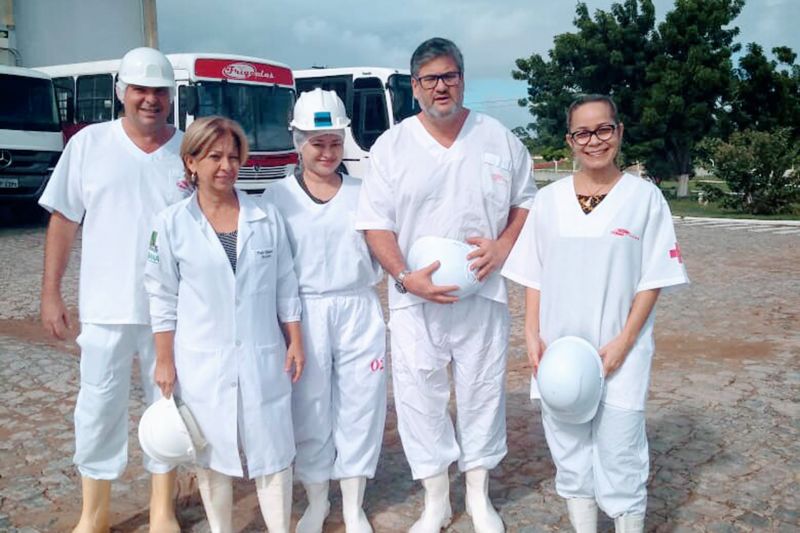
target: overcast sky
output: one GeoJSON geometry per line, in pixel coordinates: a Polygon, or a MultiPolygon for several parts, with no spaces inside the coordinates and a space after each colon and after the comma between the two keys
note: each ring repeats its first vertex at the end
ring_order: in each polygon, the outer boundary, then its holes
{"type": "MultiPolygon", "coordinates": [[[[465,100],[469,107],[494,115],[510,127],[527,124],[530,120],[528,112],[516,105],[516,100],[526,95],[526,83],[512,80],[510,75],[515,59],[535,53],[546,54],[556,34],[574,31],[573,21],[576,2],[569,0],[316,0],[157,0],[160,47],[164,52],[228,52],[278,60],[296,69],[319,65],[331,67],[362,66],[380,66],[408,68],[409,57],[418,43],[432,36],[451,38],[464,52],[467,89],[465,100]]],[[[800,0],[747,0],[744,10],[735,22],[741,30],[738,41],[744,43],[756,41],[766,49],[785,44],[800,53],[800,0]]],[[[654,0],[659,20],[674,5],[674,0],[654,0]]],[[[609,8],[613,1],[587,0],[590,11],[609,8]]]]}

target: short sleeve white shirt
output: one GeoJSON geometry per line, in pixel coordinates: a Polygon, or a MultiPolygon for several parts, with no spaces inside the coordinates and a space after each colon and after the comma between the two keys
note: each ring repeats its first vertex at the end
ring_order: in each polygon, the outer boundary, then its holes
{"type": "MultiPolygon", "coordinates": [[[[660,190],[648,182],[626,173],[599,205],[588,215],[583,212],[576,198],[572,177],[565,178],[542,189],[537,196],[530,215],[502,270],[502,275],[523,285],[540,290],[540,335],[546,345],[567,334],[582,337],[599,349],[623,331],[635,294],[648,289],[673,287],[689,283],[676,237],[669,208],[660,190]]],[[[648,318],[624,363],[606,382],[603,400],[607,404],[628,409],[643,410],[646,402],[654,345],[653,334],[655,310],[648,318]]],[[[539,398],[536,383],[532,381],[531,396],[539,398]]]]}
{"type": "Polygon", "coordinates": [[[264,197],[275,206],[285,220],[288,238],[291,246],[301,295],[323,295],[368,288],[380,282],[382,272],[377,262],[371,256],[362,232],[355,230],[355,216],[361,184],[360,180],[344,175],[340,189],[328,202],[321,204],[313,201],[294,176],[290,175],[265,190],[264,197]]]}
{"type": "Polygon", "coordinates": [[[181,188],[184,172],[179,150],[183,134],[178,130],[169,141],[154,152],[146,153],[136,146],[124,131],[121,120],[88,126],[73,137],[67,145],[39,202],[48,211],[57,211],[73,222],[83,222],[79,296],[80,321],[89,323],[110,324],[149,324],[148,300],[143,285],[143,273],[147,256],[148,240],[157,213],[186,196],[186,190],[181,188]]]}
{"type": "MultiPolygon", "coordinates": [[[[530,157],[527,150],[513,134],[495,119],[470,110],[457,138],[451,147],[445,148],[429,134],[417,116],[411,117],[386,132],[377,140],[370,153],[370,170],[363,183],[355,227],[361,230],[389,230],[396,234],[399,247],[405,258],[417,238],[425,236],[439,236],[463,241],[471,237],[497,238],[507,226],[509,211],[512,207],[529,208],[536,190],[531,174],[530,157]]],[[[506,286],[496,271],[487,280],[477,295],[502,303],[507,303],[506,286]]],[[[390,283],[389,306],[394,309],[421,303],[425,300],[409,293],[401,294],[390,283]]]]}

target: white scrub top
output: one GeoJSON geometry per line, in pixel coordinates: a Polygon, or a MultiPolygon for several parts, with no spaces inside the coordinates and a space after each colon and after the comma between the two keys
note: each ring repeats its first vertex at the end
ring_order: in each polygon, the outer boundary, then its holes
{"type": "Polygon", "coordinates": [[[47,211],[57,211],[73,222],[83,223],[79,294],[79,309],[81,322],[104,324],[149,324],[148,300],[142,284],[148,240],[157,213],[186,196],[186,191],[177,185],[184,179],[184,169],[179,150],[183,134],[177,130],[170,140],[153,153],[146,153],[136,146],[124,131],[121,120],[89,126],[77,133],[66,146],[39,201],[47,211]]]}
{"type": "Polygon", "coordinates": [[[291,254],[282,218],[272,206],[237,191],[240,204],[237,241],[237,268],[235,274],[218,236],[200,209],[195,195],[167,209],[159,216],[147,256],[145,284],[149,295],[153,332],[175,331],[175,361],[178,378],[177,393],[189,407],[211,447],[210,457],[200,457],[201,465],[229,475],[242,476],[237,439],[237,421],[243,421],[242,447],[246,452],[249,477],[270,474],[288,466],[294,456],[291,416],[291,378],[283,369],[287,348],[278,322],[300,321],[301,308],[291,254]],[[241,412],[236,398],[240,390],[242,395],[241,412]]]}
{"type": "Polygon", "coordinates": [[[368,288],[380,282],[382,273],[380,266],[371,256],[362,232],[355,230],[355,217],[361,181],[346,175],[342,175],[342,185],[334,197],[324,204],[314,202],[302,188],[293,174],[275,184],[268,186],[263,197],[273,204],[285,219],[288,237],[291,245],[301,295],[323,295],[368,288]]]}
{"type": "MultiPolygon", "coordinates": [[[[502,270],[502,275],[527,287],[540,290],[540,336],[546,345],[567,334],[582,337],[599,349],[620,333],[625,325],[634,297],[639,291],[687,284],[688,279],[676,238],[669,208],[660,190],[649,182],[625,173],[602,202],[588,215],[582,211],[576,197],[572,175],[544,188],[539,192],[521,233],[502,270]]],[[[634,346],[621,366],[607,379],[603,400],[606,404],[626,409],[643,410],[646,402],[654,344],[653,335],[654,311],[647,319],[634,346]]],[[[539,398],[536,382],[531,381],[531,398],[539,398]]]]}
{"type": "MultiPolygon", "coordinates": [[[[430,235],[462,240],[472,237],[497,238],[507,226],[509,210],[513,207],[528,209],[537,190],[531,176],[531,161],[528,151],[508,129],[491,117],[470,111],[453,145],[446,149],[428,133],[417,116],[410,117],[381,135],[370,151],[370,170],[362,186],[356,224],[358,230],[387,230],[395,232],[402,255],[406,258],[411,246],[419,237],[430,235]]],[[[506,286],[496,271],[487,280],[478,295],[507,304],[506,286]]],[[[411,293],[401,294],[390,283],[389,306],[394,309],[425,302],[411,293]]]]}

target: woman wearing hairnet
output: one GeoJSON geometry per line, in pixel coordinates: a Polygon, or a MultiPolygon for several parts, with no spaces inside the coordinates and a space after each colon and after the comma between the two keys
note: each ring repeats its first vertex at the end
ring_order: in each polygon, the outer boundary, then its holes
{"type": "MultiPolygon", "coordinates": [[[[644,527],[649,465],[644,412],[654,346],[653,337],[654,307],[661,289],[688,283],[668,206],[660,190],[643,179],[622,172],[616,164],[624,129],[610,96],[590,95],[577,99],[568,109],[566,140],[581,168],[578,172],[543,188],[537,195],[530,215],[501,273],[526,287],[525,331],[528,354],[535,374],[546,346],[565,336],[576,336],[586,340],[599,352],[606,384],[594,417],[582,424],[563,420],[544,403],[542,412],[545,434],[556,468],[556,491],[566,499],[570,522],[578,533],[596,532],[598,507],[615,520],[616,532],[642,532],[644,527]]],[[[536,382],[532,381],[532,397],[540,397],[536,382]]]]}
{"type": "Polygon", "coordinates": [[[330,506],[328,499],[329,479],[339,479],[342,494],[344,523],[348,533],[372,532],[372,528],[362,508],[366,479],[374,476],[381,447],[386,412],[385,331],[381,308],[374,286],[381,280],[381,270],[370,254],[362,234],[353,228],[361,181],[337,171],[342,161],[345,129],[349,124],[344,105],[334,91],[315,90],[301,94],[295,106],[292,126],[295,145],[300,155],[300,163],[294,174],[267,188],[264,194],[278,209],[285,219],[294,258],[303,312],[302,333],[306,356],[306,367],[302,378],[294,385],[292,401],[296,448],[295,477],[303,483],[308,499],[308,505],[296,528],[299,533],[321,532],[330,506]]]}

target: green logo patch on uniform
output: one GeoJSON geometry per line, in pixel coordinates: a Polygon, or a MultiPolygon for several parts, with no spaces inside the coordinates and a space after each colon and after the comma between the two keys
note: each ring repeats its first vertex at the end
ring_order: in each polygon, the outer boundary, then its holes
{"type": "Polygon", "coordinates": [[[153,231],[151,235],[148,253],[148,261],[155,264],[159,264],[159,256],[157,242],[157,231],[153,231]]]}

